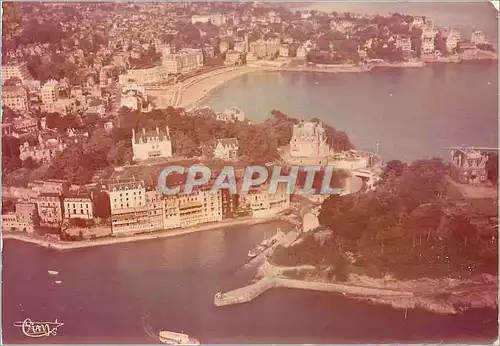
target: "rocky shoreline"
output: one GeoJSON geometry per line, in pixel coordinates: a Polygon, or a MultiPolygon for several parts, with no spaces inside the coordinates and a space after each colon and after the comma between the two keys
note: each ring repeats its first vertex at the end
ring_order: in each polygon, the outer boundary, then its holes
{"type": "Polygon", "coordinates": [[[291,275],[290,271],[296,273],[303,271],[301,276],[308,272],[317,272],[317,268],[311,266],[289,267],[278,267],[266,261],[259,269],[257,277],[278,278],[287,283],[285,287],[301,289],[340,293],[356,299],[367,301],[377,304],[384,304],[399,309],[412,309],[419,308],[441,314],[458,314],[472,308],[489,308],[494,309],[498,308],[498,277],[486,274],[481,275],[465,280],[460,280],[448,278],[437,279],[399,280],[388,278],[378,279],[352,274],[346,282],[325,281],[313,274],[308,279],[297,279],[296,275],[291,275]]]}

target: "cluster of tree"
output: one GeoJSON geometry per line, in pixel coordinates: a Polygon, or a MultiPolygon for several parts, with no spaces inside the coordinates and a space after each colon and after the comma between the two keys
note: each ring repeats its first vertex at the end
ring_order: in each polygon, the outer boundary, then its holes
{"type": "MultiPolygon", "coordinates": [[[[101,170],[108,169],[113,165],[121,165],[132,162],[132,130],[153,129],[157,127],[162,130],[169,127],[174,153],[179,156],[190,157],[197,157],[202,155],[202,148],[208,144],[213,144],[217,138],[238,138],[240,146],[239,153],[242,158],[250,163],[261,164],[273,161],[278,158],[277,148],[289,144],[293,131],[293,125],[299,121],[289,117],[278,111],[272,111],[272,116],[261,124],[252,124],[245,122],[226,123],[215,119],[215,113],[211,110],[200,110],[193,114],[186,114],[183,109],[175,109],[171,107],[165,110],[156,110],[146,114],[124,108],[120,111],[119,120],[120,126],[109,133],[102,128],[93,129],[98,120],[94,118],[85,118],[82,124],[79,118],[69,116],[61,117],[54,113],[47,115],[46,120],[47,127],[54,127],[61,131],[74,127],[85,127],[91,134],[88,142],[80,142],[68,147],[56,157],[46,172],[46,178],[53,178],[66,179],[75,184],[85,184],[90,182],[94,173],[101,170]]],[[[353,145],[345,133],[337,130],[330,126],[325,125],[329,142],[337,151],[352,149],[353,145]]],[[[17,146],[7,144],[3,146],[6,152],[17,146]]],[[[16,155],[9,153],[9,158],[16,155]]]]}
{"type": "Polygon", "coordinates": [[[67,60],[61,55],[57,54],[53,54],[50,59],[42,61],[41,57],[37,55],[29,56],[27,59],[27,66],[34,79],[39,80],[43,83],[50,79],[54,79],[59,80],[63,78],[68,78],[71,84],[78,84],[79,78],[77,73],[78,69],[77,65],[67,60]]]}
{"type": "Polygon", "coordinates": [[[357,52],[353,53],[347,52],[328,52],[313,50],[308,53],[307,57],[307,61],[312,63],[319,64],[329,65],[338,64],[348,63],[349,64],[361,62],[361,58],[357,52]]]}
{"type": "Polygon", "coordinates": [[[161,53],[157,53],[154,44],[150,44],[149,48],[144,52],[143,53],[139,59],[130,58],[129,61],[131,65],[132,68],[149,68],[154,66],[160,62],[161,58],[161,53]]]}
{"type": "Polygon", "coordinates": [[[90,37],[85,37],[78,41],[78,48],[82,49],[86,54],[91,53],[95,53],[100,49],[101,45],[103,46],[107,46],[109,40],[106,33],[102,32],[94,31],[90,37]]]}
{"type": "Polygon", "coordinates": [[[323,203],[319,217],[322,226],[332,230],[331,234],[322,245],[311,235],[294,247],[278,249],[274,258],[275,262],[287,265],[309,264],[318,265],[336,265],[340,259],[347,260],[345,253],[352,253],[354,257],[350,261],[349,268],[360,270],[369,275],[378,276],[389,273],[401,278],[436,277],[452,276],[461,277],[485,272],[496,274],[498,269],[496,233],[475,224],[446,197],[447,186],[445,179],[447,168],[440,159],[417,161],[407,166],[399,162],[391,162],[386,168],[383,174],[383,182],[376,191],[362,195],[340,197],[332,195],[323,203]]]}
{"type": "Polygon", "coordinates": [[[21,168],[34,169],[38,168],[41,165],[30,158],[26,159],[24,162],[19,159],[20,150],[19,147],[21,143],[19,139],[14,137],[8,136],[2,136],[2,172],[5,174],[9,174],[21,168]]]}
{"type": "Polygon", "coordinates": [[[495,185],[499,184],[498,183],[498,154],[496,153],[493,153],[489,154],[488,160],[486,164],[487,175],[488,179],[489,180],[495,185]]]}
{"type": "MultiPolygon", "coordinates": [[[[120,116],[121,133],[124,135],[123,139],[129,139],[133,129],[147,128],[152,130],[156,127],[163,129],[168,125],[172,139],[174,152],[179,156],[192,157],[202,155],[201,147],[217,138],[238,138],[240,146],[239,154],[248,158],[251,162],[260,163],[270,162],[277,158],[277,148],[286,145],[290,142],[293,131],[293,125],[299,121],[289,117],[278,111],[271,111],[272,116],[261,124],[251,124],[243,122],[228,123],[216,120],[214,111],[210,110],[193,115],[186,114],[180,109],[169,108],[165,110],[156,110],[147,114],[143,114],[127,110],[123,110],[120,116]]],[[[331,145],[339,151],[354,148],[345,133],[336,130],[330,126],[326,126],[328,135],[331,145]]]]}
{"type": "Polygon", "coordinates": [[[34,18],[23,24],[23,29],[18,37],[16,37],[16,41],[17,45],[24,44],[41,43],[39,44],[50,43],[59,43],[64,36],[65,38],[65,34],[58,22],[41,22],[34,18]]]}
{"type": "Polygon", "coordinates": [[[130,162],[132,157],[132,151],[130,141],[122,140],[119,131],[108,133],[104,129],[100,128],[94,131],[87,142],[79,142],[73,145],[69,146],[53,160],[46,173],[46,179],[52,178],[65,179],[74,184],[86,184],[90,183],[92,177],[95,172],[105,169],[109,169],[111,165],[121,165],[126,162],[130,162]]]}
{"type": "Polygon", "coordinates": [[[492,44],[484,43],[482,44],[478,44],[476,45],[479,49],[492,52],[495,52],[495,49],[493,45],[492,44]]]}
{"type": "Polygon", "coordinates": [[[405,57],[404,53],[401,49],[397,49],[394,45],[389,45],[385,47],[379,44],[373,46],[371,50],[370,48],[367,52],[368,57],[372,59],[381,59],[386,60],[390,62],[398,62],[403,61],[405,57]]]}
{"type": "Polygon", "coordinates": [[[2,18],[3,38],[10,38],[14,33],[19,26],[21,22],[21,15],[17,4],[13,3],[6,2],[2,2],[2,18]]]}

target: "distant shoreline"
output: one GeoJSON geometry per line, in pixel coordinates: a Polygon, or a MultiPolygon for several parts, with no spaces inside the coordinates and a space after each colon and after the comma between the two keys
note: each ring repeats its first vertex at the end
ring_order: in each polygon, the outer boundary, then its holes
{"type": "Polygon", "coordinates": [[[173,237],[212,230],[219,228],[231,228],[237,226],[245,226],[269,223],[273,221],[279,221],[280,219],[278,215],[261,218],[251,218],[231,219],[213,223],[200,225],[183,229],[166,230],[153,232],[150,234],[122,236],[116,237],[77,241],[67,242],[69,241],[53,241],[46,239],[33,237],[22,234],[11,232],[3,232],[2,236],[3,240],[11,239],[33,244],[47,248],[58,250],[68,250],[101,246],[124,243],[135,242],[139,241],[173,237]]]}
{"type": "Polygon", "coordinates": [[[449,59],[445,59],[433,61],[423,61],[392,63],[384,63],[364,67],[351,64],[329,65],[305,65],[293,67],[289,66],[272,66],[272,62],[268,63],[262,61],[239,67],[233,67],[210,72],[190,78],[182,83],[178,88],[178,98],[173,107],[190,108],[199,107],[202,102],[212,95],[213,91],[234,79],[253,72],[291,72],[336,73],[363,73],[382,68],[422,68],[438,64],[456,64],[467,63],[475,61],[496,61],[498,57],[478,57],[458,60],[449,59]]]}

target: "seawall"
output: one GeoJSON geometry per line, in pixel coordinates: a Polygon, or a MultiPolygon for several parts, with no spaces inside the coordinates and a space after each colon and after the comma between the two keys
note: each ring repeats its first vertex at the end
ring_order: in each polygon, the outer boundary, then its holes
{"type": "Polygon", "coordinates": [[[408,292],[386,289],[365,287],[331,283],[308,281],[280,278],[273,278],[265,277],[255,283],[243,287],[235,290],[224,293],[217,293],[214,299],[214,304],[218,307],[249,302],[256,298],[271,288],[288,288],[339,293],[340,294],[348,294],[352,296],[379,297],[396,297],[409,298],[414,297],[413,292],[408,292]]]}
{"type": "Polygon", "coordinates": [[[229,220],[208,224],[203,224],[198,226],[185,229],[158,231],[150,234],[123,236],[118,236],[113,238],[97,239],[70,242],[66,241],[55,241],[44,238],[37,238],[18,233],[4,232],[2,235],[3,239],[13,239],[30,243],[35,244],[40,246],[57,250],[66,250],[116,244],[155,239],[172,237],[216,229],[224,227],[231,227],[243,225],[250,225],[270,222],[277,219],[276,216],[258,219],[249,218],[229,220]]]}

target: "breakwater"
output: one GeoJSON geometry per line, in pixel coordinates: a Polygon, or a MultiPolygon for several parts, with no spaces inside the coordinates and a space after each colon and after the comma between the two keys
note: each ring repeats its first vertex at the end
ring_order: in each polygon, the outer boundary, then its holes
{"type": "Polygon", "coordinates": [[[238,289],[224,293],[218,292],[215,296],[214,303],[217,307],[245,303],[249,302],[256,298],[271,288],[290,288],[317,291],[332,292],[342,294],[348,294],[352,296],[379,297],[406,298],[410,298],[414,296],[413,292],[406,292],[387,289],[348,285],[333,283],[320,282],[299,280],[293,279],[264,277],[258,281],[247,286],[242,287],[238,289]]]}

